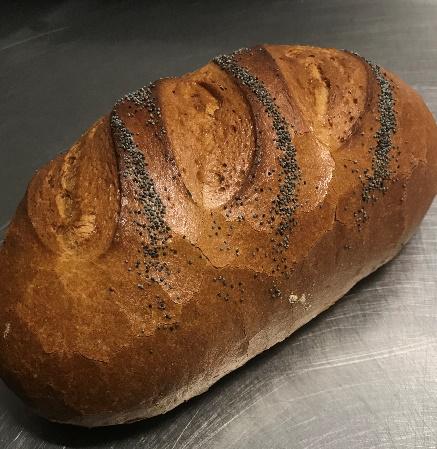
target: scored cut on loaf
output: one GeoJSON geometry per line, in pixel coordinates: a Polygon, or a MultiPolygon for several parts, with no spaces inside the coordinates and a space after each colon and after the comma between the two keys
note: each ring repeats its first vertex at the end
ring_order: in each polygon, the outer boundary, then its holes
{"type": "Polygon", "coordinates": [[[16,213],[0,251],[0,376],[34,411],[51,420],[92,427],[128,422],[161,414],[209,388],[218,379],[286,337],[336,301],[358,281],[395,256],[413,234],[437,192],[437,123],[418,94],[393,74],[351,52],[303,46],[263,45],[219,56],[199,70],[176,78],[163,78],[117,101],[111,113],[98,120],[72,147],[36,172],[16,213]]]}

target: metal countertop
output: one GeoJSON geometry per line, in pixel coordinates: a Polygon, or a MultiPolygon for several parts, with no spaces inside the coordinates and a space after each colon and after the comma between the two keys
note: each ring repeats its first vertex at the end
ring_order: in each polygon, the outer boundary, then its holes
{"type": "MultiPolygon", "coordinates": [[[[209,391],[163,416],[127,426],[90,430],[52,424],[32,415],[6,387],[0,383],[0,449],[99,448],[183,449],[426,448],[437,448],[437,200],[415,236],[396,259],[360,283],[341,301],[286,340],[220,381],[209,391]]],[[[11,217],[33,171],[69,145],[120,96],[161,76],[182,74],[202,65],[217,54],[257,43],[303,43],[352,49],[397,73],[421,93],[431,110],[437,115],[437,0],[291,1],[126,2],[72,2],[2,6],[0,38],[0,229],[11,217]]]]}

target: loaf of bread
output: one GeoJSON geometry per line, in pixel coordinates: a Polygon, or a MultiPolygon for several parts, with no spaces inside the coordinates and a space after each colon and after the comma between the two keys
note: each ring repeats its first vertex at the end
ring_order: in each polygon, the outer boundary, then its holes
{"type": "Polygon", "coordinates": [[[220,56],[199,70],[177,78],[163,78],[119,100],[110,114],[100,119],[70,148],[35,174],[10,226],[0,252],[0,376],[37,413],[55,421],[92,427],[129,422],[160,414],[207,390],[215,381],[294,332],[345,294],[355,283],[394,257],[415,231],[437,192],[437,128],[434,118],[416,92],[391,73],[351,52],[302,46],[263,45],[220,56]]]}

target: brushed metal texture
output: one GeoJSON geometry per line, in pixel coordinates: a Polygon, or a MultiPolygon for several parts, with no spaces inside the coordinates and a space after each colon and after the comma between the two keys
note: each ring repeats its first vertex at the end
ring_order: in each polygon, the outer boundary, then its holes
{"type": "MultiPolygon", "coordinates": [[[[101,448],[124,449],[196,449],[437,448],[437,205],[435,201],[419,230],[397,258],[360,283],[338,303],[286,340],[220,381],[207,392],[163,416],[130,425],[92,430],[52,424],[33,415],[4,385],[0,383],[0,449],[101,448]]],[[[162,2],[65,2],[6,7],[0,19],[0,224],[8,223],[33,171],[69,144],[97,117],[109,109],[115,98],[162,75],[177,75],[202,65],[216,54],[256,43],[306,43],[352,49],[399,74],[422,94],[431,110],[437,114],[437,2],[429,0],[286,1],[274,0],[268,2],[254,1],[214,2],[210,1],[162,2]]]]}

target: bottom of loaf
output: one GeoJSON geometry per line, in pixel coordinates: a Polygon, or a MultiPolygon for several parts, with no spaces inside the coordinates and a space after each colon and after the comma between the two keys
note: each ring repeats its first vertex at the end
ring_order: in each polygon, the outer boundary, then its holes
{"type": "Polygon", "coordinates": [[[289,329],[282,329],[275,333],[275,340],[270,341],[268,345],[265,344],[266,339],[259,339],[262,344],[257,343],[249,345],[248,351],[241,357],[213,377],[204,378],[192,384],[186,389],[175,396],[163,398],[160,402],[153,405],[152,407],[139,405],[137,408],[120,413],[108,413],[97,415],[87,415],[77,416],[68,420],[58,420],[51,417],[48,420],[62,424],[67,424],[91,428],[96,427],[102,427],[132,423],[163,414],[173,409],[194,397],[204,393],[222,378],[233,371],[243,366],[250,360],[264,351],[282,342],[289,337],[296,331],[321,313],[325,311],[333,305],[347,293],[354,285],[393,258],[391,256],[376,267],[364,273],[362,272],[353,280],[337,295],[333,298],[328,298],[315,307],[311,307],[306,314],[289,329]]]}

